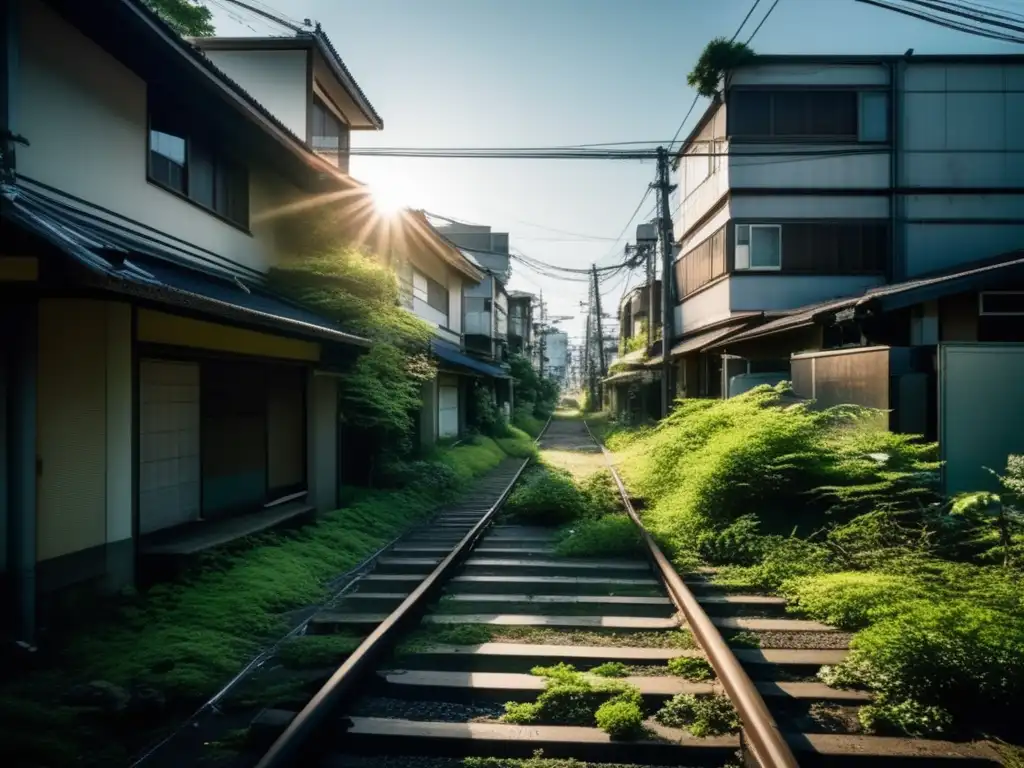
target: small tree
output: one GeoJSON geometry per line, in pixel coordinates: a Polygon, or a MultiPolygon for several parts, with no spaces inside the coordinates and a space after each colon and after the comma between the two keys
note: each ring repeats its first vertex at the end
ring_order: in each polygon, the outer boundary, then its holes
{"type": "Polygon", "coordinates": [[[211,36],[215,33],[211,11],[206,7],[190,0],[143,0],[144,4],[156,13],[182,36],[200,37],[211,36]]]}
{"type": "Polygon", "coordinates": [[[744,43],[733,41],[720,37],[710,41],[704,49],[692,71],[688,75],[687,83],[702,96],[710,98],[718,93],[720,83],[725,73],[751,60],[755,55],[752,49],[744,43]]]}

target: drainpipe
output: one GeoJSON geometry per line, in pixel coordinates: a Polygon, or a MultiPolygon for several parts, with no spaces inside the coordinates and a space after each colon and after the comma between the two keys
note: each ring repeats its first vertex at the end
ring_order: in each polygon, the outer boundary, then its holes
{"type": "Polygon", "coordinates": [[[36,581],[37,439],[36,409],[37,359],[37,308],[35,302],[14,306],[9,327],[16,329],[13,339],[14,354],[9,358],[7,391],[8,481],[9,570],[14,585],[15,623],[18,640],[31,645],[36,632],[36,581]]]}
{"type": "Polygon", "coordinates": [[[902,145],[900,133],[902,125],[901,92],[902,64],[900,60],[895,59],[890,62],[890,187],[890,251],[889,278],[890,282],[897,282],[905,277],[905,269],[901,230],[902,212],[903,207],[901,197],[897,192],[901,179],[901,151],[902,145]]]}

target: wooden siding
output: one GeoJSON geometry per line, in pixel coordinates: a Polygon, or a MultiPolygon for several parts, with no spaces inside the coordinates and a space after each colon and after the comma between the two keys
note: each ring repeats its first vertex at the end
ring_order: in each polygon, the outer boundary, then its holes
{"type": "Polygon", "coordinates": [[[675,262],[675,272],[677,297],[682,298],[692,293],[726,272],[726,228],[723,226],[675,262]]]}

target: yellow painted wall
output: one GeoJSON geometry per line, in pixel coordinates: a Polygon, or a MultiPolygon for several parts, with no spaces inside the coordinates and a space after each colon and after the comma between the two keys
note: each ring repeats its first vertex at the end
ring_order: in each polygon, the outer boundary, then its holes
{"type": "Polygon", "coordinates": [[[38,453],[42,463],[38,484],[37,519],[37,558],[45,560],[103,544],[106,539],[106,499],[107,311],[103,301],[44,299],[39,302],[38,453]]]}
{"type": "Polygon", "coordinates": [[[137,337],[139,341],[267,357],[317,362],[320,358],[320,345],[314,342],[292,339],[169,314],[152,310],[140,309],[138,313],[137,337]]]}
{"type": "Polygon", "coordinates": [[[0,255],[0,282],[32,282],[38,280],[38,261],[35,257],[7,256],[0,255]]]}

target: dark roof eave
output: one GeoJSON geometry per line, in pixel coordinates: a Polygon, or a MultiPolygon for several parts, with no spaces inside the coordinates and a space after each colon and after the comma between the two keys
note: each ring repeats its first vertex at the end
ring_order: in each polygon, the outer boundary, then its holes
{"type": "Polygon", "coordinates": [[[774,64],[807,64],[811,63],[830,64],[886,64],[898,61],[907,61],[928,63],[961,62],[1024,63],[1024,54],[913,54],[908,57],[901,53],[896,54],[759,54],[748,63],[735,68],[736,70],[774,64]]]}

